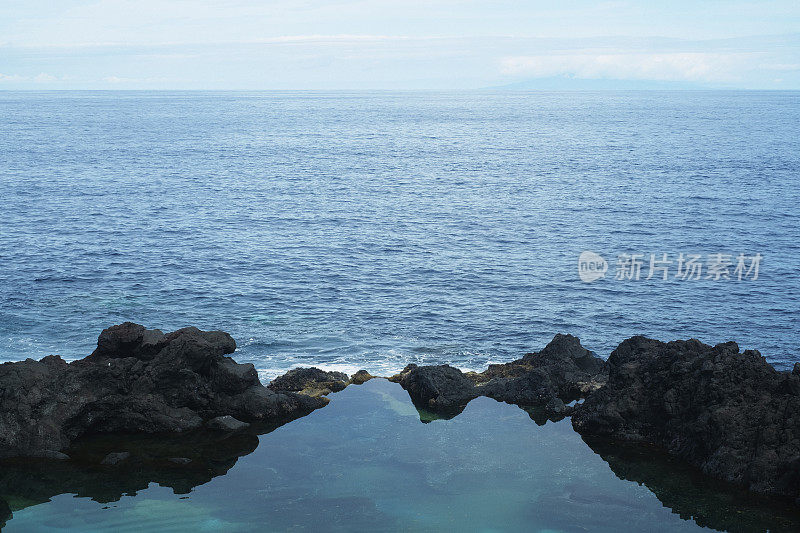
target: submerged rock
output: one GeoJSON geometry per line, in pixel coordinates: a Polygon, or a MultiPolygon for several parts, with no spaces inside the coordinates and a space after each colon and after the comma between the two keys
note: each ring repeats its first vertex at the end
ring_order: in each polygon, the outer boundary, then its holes
{"type": "Polygon", "coordinates": [[[745,487],[753,492],[800,498],[800,374],[776,371],[757,351],[749,350],[739,354],[739,347],[733,342],[710,346],[694,340],[665,343],[643,337],[635,337],[622,342],[609,358],[609,376],[607,384],[578,406],[572,419],[574,428],[586,437],[602,437],[653,444],[699,468],[706,474],[745,487]]]}
{"type": "Polygon", "coordinates": [[[252,364],[236,364],[228,355],[235,350],[235,342],[227,333],[216,331],[207,332],[191,327],[166,334],[130,322],[105,329],[99,336],[97,349],[88,357],[68,364],[58,356],[49,356],[42,359],[0,364],[0,457],[39,456],[61,452],[83,434],[124,432],[129,433],[183,432],[200,427],[204,421],[221,416],[229,415],[245,422],[280,422],[302,416],[325,404],[326,400],[289,392],[277,392],[262,385],[252,364]]]}

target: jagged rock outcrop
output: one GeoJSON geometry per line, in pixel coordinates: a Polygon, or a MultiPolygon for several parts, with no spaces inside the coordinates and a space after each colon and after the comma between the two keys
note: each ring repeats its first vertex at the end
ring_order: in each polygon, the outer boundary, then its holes
{"type": "Polygon", "coordinates": [[[362,369],[353,374],[350,379],[350,384],[361,385],[374,378],[375,376],[371,375],[368,371],[362,369]]]}
{"type": "Polygon", "coordinates": [[[778,372],[755,350],[740,353],[736,343],[730,342],[711,347],[695,340],[664,343],[643,337],[635,337],[622,342],[609,358],[609,377],[606,385],[588,397],[572,417],[574,429],[585,436],[610,438],[655,444],[673,455],[698,467],[706,474],[744,487],[754,492],[800,498],[800,375],[794,372],[778,372]]]}
{"type": "Polygon", "coordinates": [[[285,374],[274,379],[267,387],[276,392],[297,392],[316,397],[343,390],[349,383],[349,376],[343,372],[325,371],[315,367],[301,367],[290,370],[285,374]]]}
{"type": "Polygon", "coordinates": [[[344,372],[330,371],[324,371],[315,367],[299,367],[289,371],[285,374],[274,379],[267,387],[278,392],[294,392],[317,397],[340,391],[352,384],[360,385],[375,377],[365,370],[359,370],[349,378],[344,372]]]}
{"type": "Polygon", "coordinates": [[[559,399],[563,402],[570,402],[584,397],[604,384],[607,376],[607,366],[605,361],[583,347],[578,338],[571,335],[556,334],[552,341],[539,352],[526,354],[523,358],[509,363],[490,365],[486,372],[470,375],[478,386],[480,394],[501,401],[518,405],[552,405],[563,413],[563,406],[554,400],[559,399]]]}
{"type": "Polygon", "coordinates": [[[388,379],[398,383],[408,392],[412,401],[417,408],[429,411],[443,418],[451,418],[462,412],[469,401],[480,395],[473,381],[458,369],[447,365],[426,366],[420,367],[414,364],[408,364],[402,372],[388,379]]]}
{"type": "Polygon", "coordinates": [[[0,458],[22,456],[47,457],[62,452],[77,438],[87,433],[140,432],[182,432],[198,428],[207,420],[228,415],[245,422],[279,422],[302,416],[327,403],[326,399],[288,392],[277,392],[262,386],[252,364],[238,364],[227,355],[235,350],[235,341],[226,333],[215,331],[207,332],[191,327],[166,334],[130,322],[105,329],[99,336],[97,349],[87,358],[69,363],[57,356],[48,356],[39,361],[29,360],[0,364],[0,458]]]}
{"type": "Polygon", "coordinates": [[[399,383],[406,389],[416,406],[446,418],[459,414],[471,400],[479,396],[487,396],[497,400],[522,406],[539,406],[546,412],[557,418],[564,418],[571,410],[564,403],[582,398],[605,383],[607,372],[606,362],[581,346],[579,339],[570,335],[557,334],[551,342],[540,352],[526,354],[523,358],[506,364],[491,365],[482,373],[469,372],[465,373],[448,365],[426,366],[409,365],[399,374],[388,379],[399,383]]]}

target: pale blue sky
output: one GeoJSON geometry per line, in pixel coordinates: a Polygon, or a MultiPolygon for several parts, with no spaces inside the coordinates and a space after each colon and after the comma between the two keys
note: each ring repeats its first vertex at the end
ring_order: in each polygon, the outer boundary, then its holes
{"type": "Polygon", "coordinates": [[[601,81],[607,86],[654,86],[769,89],[800,89],[800,1],[553,2],[527,1],[357,1],[131,0],[4,0],[0,5],[0,89],[469,89],[518,83],[525,87],[568,86],[601,81]]]}

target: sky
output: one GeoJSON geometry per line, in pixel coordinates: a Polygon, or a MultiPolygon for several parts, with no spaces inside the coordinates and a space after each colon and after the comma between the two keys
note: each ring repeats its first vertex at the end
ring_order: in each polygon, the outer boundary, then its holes
{"type": "Polygon", "coordinates": [[[257,1],[238,0],[0,0],[0,89],[160,89],[301,90],[404,89],[462,90],[499,87],[522,88],[651,88],[800,90],[800,0],[726,1],[705,0],[641,1],[500,1],[400,0],[395,1],[299,0],[257,1]]]}

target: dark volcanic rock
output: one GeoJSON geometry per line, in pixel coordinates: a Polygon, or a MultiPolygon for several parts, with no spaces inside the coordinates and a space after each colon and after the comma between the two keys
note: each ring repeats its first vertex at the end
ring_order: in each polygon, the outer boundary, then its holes
{"type": "Polygon", "coordinates": [[[555,415],[563,415],[567,413],[569,409],[560,398],[555,397],[548,401],[545,407],[547,410],[555,415]]]}
{"type": "Polygon", "coordinates": [[[107,465],[112,466],[116,465],[130,457],[130,452],[112,452],[107,455],[101,462],[102,465],[107,465]]]}
{"type": "Polygon", "coordinates": [[[288,392],[276,392],[261,385],[254,367],[249,364],[238,364],[226,355],[235,351],[235,343],[229,335],[218,331],[206,332],[190,327],[166,334],[130,322],[105,329],[100,335],[97,349],[88,357],[68,364],[58,356],[48,356],[39,361],[29,360],[0,365],[0,457],[37,456],[62,451],[75,439],[83,434],[121,432],[136,433],[181,432],[197,428],[206,420],[226,414],[247,422],[279,422],[302,416],[325,404],[326,400],[288,392]]]}
{"type": "Polygon", "coordinates": [[[65,461],[70,459],[69,455],[61,452],[50,450],[39,450],[30,454],[30,457],[36,457],[34,458],[44,459],[65,461]]]}
{"type": "Polygon", "coordinates": [[[368,371],[361,369],[351,376],[350,383],[353,384],[360,385],[374,378],[368,371]]]}
{"type": "Polygon", "coordinates": [[[462,412],[468,402],[479,396],[486,396],[501,401],[522,406],[542,406],[538,413],[554,419],[561,419],[572,410],[563,403],[582,398],[605,383],[607,372],[607,363],[582,346],[575,336],[558,334],[541,352],[527,354],[521,359],[505,364],[490,365],[483,373],[464,373],[448,365],[426,366],[409,365],[399,374],[388,379],[399,383],[405,388],[416,406],[444,418],[449,418],[462,412]]]}
{"type": "Polygon", "coordinates": [[[6,501],[0,499],[0,530],[4,527],[9,519],[12,518],[12,512],[6,501]]]}
{"type": "Polygon", "coordinates": [[[607,363],[582,346],[578,338],[571,335],[557,334],[551,342],[540,352],[527,354],[521,359],[505,364],[490,365],[483,373],[471,375],[479,386],[480,394],[502,401],[519,405],[546,405],[555,398],[568,402],[584,397],[601,386],[605,382],[607,374],[607,363]]]}
{"type": "Polygon", "coordinates": [[[694,340],[665,343],[642,337],[634,337],[623,342],[609,357],[609,382],[577,408],[572,420],[574,428],[584,436],[613,438],[658,445],[671,454],[699,467],[705,474],[745,487],[752,491],[796,498],[800,495],[800,376],[794,373],[778,372],[756,351],[748,350],[741,354],[737,345],[731,342],[712,347],[694,340]]]}
{"type": "Polygon", "coordinates": [[[448,365],[426,366],[420,367],[410,363],[401,373],[389,378],[389,380],[400,384],[408,393],[415,406],[446,418],[450,418],[462,412],[467,403],[479,395],[473,382],[459,370],[448,365]]]}
{"type": "MultiPolygon", "coordinates": [[[[84,359],[69,364],[57,356],[0,365],[0,459],[27,461],[13,476],[0,468],[0,486],[26,483],[23,472],[39,472],[45,466],[63,473],[57,483],[68,487],[70,474],[90,477],[93,468],[116,480],[117,472],[145,468],[184,487],[205,478],[220,436],[232,450],[225,464],[258,445],[258,435],[328,403],[324,395],[373,378],[364,370],[352,376],[313,368],[296,368],[263,387],[252,364],[238,364],[227,355],[235,350],[235,341],[225,333],[186,328],[167,334],[128,322],[102,331],[95,351],[84,359]],[[86,438],[150,435],[159,442],[177,438],[171,449],[128,456],[111,453],[128,447],[107,448],[89,457],[73,444],[86,438]],[[184,445],[196,441],[208,443],[200,455],[184,445]],[[191,473],[188,479],[175,473],[177,468],[191,473]],[[101,461],[116,468],[98,467],[101,461]]],[[[800,502],[800,362],[789,372],[778,372],[756,351],[741,352],[734,342],[711,347],[694,340],[665,343],[637,336],[621,343],[606,363],[582,346],[576,337],[558,334],[544,349],[507,364],[492,365],[483,373],[463,372],[448,365],[428,366],[408,365],[399,375],[388,378],[405,388],[424,421],[457,416],[474,397],[486,396],[523,407],[538,425],[573,415],[573,426],[588,442],[625,441],[650,444],[716,478],[756,492],[800,502]],[[584,398],[583,404],[573,407],[565,404],[584,398]]],[[[5,512],[0,492],[0,524],[5,512]]]]}
{"type": "Polygon", "coordinates": [[[346,373],[324,371],[314,367],[309,368],[296,368],[273,380],[268,386],[271,390],[281,392],[299,392],[311,396],[320,396],[343,390],[349,384],[349,378],[346,373]]]}
{"type": "Polygon", "coordinates": [[[241,421],[229,415],[224,415],[213,419],[208,422],[207,427],[210,429],[221,431],[238,431],[249,427],[249,424],[241,421]]]}

